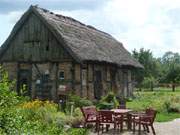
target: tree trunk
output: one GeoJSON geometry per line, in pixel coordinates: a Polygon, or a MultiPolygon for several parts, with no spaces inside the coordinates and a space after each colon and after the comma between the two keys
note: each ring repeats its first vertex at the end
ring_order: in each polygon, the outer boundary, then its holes
{"type": "Polygon", "coordinates": [[[175,92],[175,85],[176,84],[172,83],[172,91],[175,92]]]}
{"type": "Polygon", "coordinates": [[[151,91],[153,91],[153,82],[151,82],[151,91]]]}

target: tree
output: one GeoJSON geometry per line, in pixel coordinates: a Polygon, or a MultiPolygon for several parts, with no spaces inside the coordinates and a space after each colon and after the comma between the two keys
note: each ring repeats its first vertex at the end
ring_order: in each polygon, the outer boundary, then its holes
{"type": "Polygon", "coordinates": [[[175,83],[179,83],[180,81],[180,55],[177,53],[170,52],[166,52],[163,56],[161,62],[162,60],[163,74],[164,74],[161,78],[161,82],[167,83],[171,83],[172,85],[172,91],[175,91],[175,83]]]}
{"type": "Polygon", "coordinates": [[[132,56],[140,62],[144,67],[144,69],[139,69],[135,70],[134,75],[135,73],[135,79],[138,84],[137,87],[139,87],[141,90],[141,87],[144,86],[142,85],[147,83],[143,83],[144,77],[146,77],[146,81],[150,81],[151,86],[150,87],[152,91],[153,89],[153,87],[154,83],[157,79],[159,75],[160,69],[159,71],[160,66],[160,62],[155,58],[153,56],[152,52],[150,50],[146,50],[143,48],[142,47],[139,51],[133,50],[132,52],[132,56]]]}

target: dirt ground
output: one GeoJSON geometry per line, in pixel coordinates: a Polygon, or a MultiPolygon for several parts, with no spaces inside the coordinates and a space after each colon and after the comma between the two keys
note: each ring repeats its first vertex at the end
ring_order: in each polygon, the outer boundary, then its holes
{"type": "MultiPolygon", "coordinates": [[[[156,133],[156,135],[180,135],[180,118],[169,122],[156,122],[155,121],[154,126],[156,133]]],[[[117,134],[121,135],[136,135],[138,134],[137,130],[135,134],[133,134],[133,132],[132,131],[128,131],[124,130],[123,132],[118,132],[114,134],[119,135],[117,134]]],[[[110,131],[103,133],[103,134],[104,135],[113,135],[114,133],[113,134],[113,129],[110,130],[110,131]]],[[[146,133],[142,132],[141,135],[152,135],[151,129],[150,128],[150,133],[146,133]]],[[[97,135],[97,133],[91,132],[90,135],[97,135]]],[[[102,133],[100,131],[100,134],[102,134],[102,133]]]]}

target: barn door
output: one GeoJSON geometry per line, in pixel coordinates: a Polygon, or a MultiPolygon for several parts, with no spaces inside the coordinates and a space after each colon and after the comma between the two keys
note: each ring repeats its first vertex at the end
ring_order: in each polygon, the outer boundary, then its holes
{"type": "Polygon", "coordinates": [[[28,69],[21,69],[19,70],[18,81],[18,94],[26,96],[30,96],[31,94],[30,90],[31,88],[31,71],[28,69]]]}
{"type": "Polygon", "coordinates": [[[94,85],[94,96],[96,99],[100,99],[102,95],[102,75],[101,71],[95,71],[95,73],[94,78],[95,76],[94,85]]]}

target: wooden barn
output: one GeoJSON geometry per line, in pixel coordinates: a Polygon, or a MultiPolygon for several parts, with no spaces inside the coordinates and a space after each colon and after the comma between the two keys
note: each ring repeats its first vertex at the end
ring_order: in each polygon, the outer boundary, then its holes
{"type": "Polygon", "coordinates": [[[17,88],[16,89],[20,95],[22,87],[25,86],[27,94],[33,98],[56,100],[69,92],[73,92],[78,95],[92,99],[99,99],[109,91],[112,90],[119,96],[131,96],[133,88],[131,78],[131,71],[136,68],[143,68],[135,59],[131,57],[130,53],[123,47],[122,43],[119,42],[110,35],[91,26],[82,23],[70,17],[55,14],[45,9],[40,8],[36,6],[31,6],[15,25],[10,35],[1,47],[0,52],[0,61],[3,66],[9,73],[9,78],[16,81],[17,88]]]}

